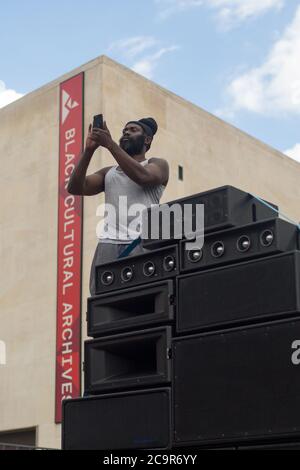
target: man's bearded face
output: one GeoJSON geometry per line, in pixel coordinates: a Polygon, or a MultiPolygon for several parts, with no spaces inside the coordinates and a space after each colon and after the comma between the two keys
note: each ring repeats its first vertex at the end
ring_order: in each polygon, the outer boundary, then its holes
{"type": "Polygon", "coordinates": [[[146,137],[144,133],[141,131],[140,126],[130,126],[130,125],[124,129],[123,134],[119,141],[120,147],[125,151],[131,156],[134,156],[142,153],[144,149],[145,141],[146,137]]]}

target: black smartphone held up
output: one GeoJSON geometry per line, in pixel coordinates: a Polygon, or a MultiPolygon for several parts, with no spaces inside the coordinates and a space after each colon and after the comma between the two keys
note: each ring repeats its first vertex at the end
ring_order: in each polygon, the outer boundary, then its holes
{"type": "Polygon", "coordinates": [[[96,128],[103,129],[103,114],[98,114],[93,117],[93,127],[96,128]]]}

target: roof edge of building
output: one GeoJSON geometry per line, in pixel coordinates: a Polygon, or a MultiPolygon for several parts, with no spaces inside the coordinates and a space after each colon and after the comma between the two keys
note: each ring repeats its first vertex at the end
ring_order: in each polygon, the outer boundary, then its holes
{"type": "Polygon", "coordinates": [[[0,109],[0,113],[10,106],[17,105],[18,102],[29,99],[33,96],[37,96],[42,93],[58,85],[58,84],[67,80],[73,76],[94,67],[98,64],[112,65],[123,69],[127,74],[131,75],[140,80],[146,81],[153,87],[158,89],[165,94],[171,97],[182,104],[193,108],[195,112],[210,116],[215,121],[221,123],[230,130],[252,139],[263,148],[265,148],[272,151],[274,155],[286,161],[289,161],[299,169],[300,163],[290,157],[279,150],[260,140],[210,112],[185,98],[182,97],[142,75],[102,53],[101,55],[77,67],[53,80],[26,94],[22,97],[0,109]]]}

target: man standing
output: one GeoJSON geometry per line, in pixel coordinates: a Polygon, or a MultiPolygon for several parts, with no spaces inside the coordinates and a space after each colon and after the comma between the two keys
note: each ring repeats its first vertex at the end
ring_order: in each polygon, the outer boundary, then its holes
{"type": "MultiPolygon", "coordinates": [[[[105,204],[114,207],[115,214],[119,214],[120,202],[126,199],[128,209],[134,204],[141,204],[145,207],[149,207],[153,204],[158,204],[169,179],[169,167],[166,159],[156,158],[145,159],[145,154],[149,150],[154,135],[157,131],[157,122],[152,118],[144,118],[137,121],[129,121],[125,126],[118,145],[112,138],[105,121],[102,129],[94,128],[90,124],[85,148],[78,164],[72,174],[67,188],[68,192],[74,195],[85,195],[90,196],[105,192],[105,204]],[[107,148],[115,159],[118,165],[103,168],[93,174],[86,176],[87,169],[93,154],[99,146],[107,148]]],[[[124,217],[113,218],[108,209],[106,223],[98,237],[98,242],[93,259],[90,275],[90,294],[95,296],[95,266],[104,263],[115,260],[119,255],[134,239],[138,238],[141,232],[141,226],[137,225],[136,229],[129,228],[133,218],[126,214],[127,224],[122,223],[124,217]]],[[[146,251],[139,243],[130,254],[134,255],[146,251]]]]}

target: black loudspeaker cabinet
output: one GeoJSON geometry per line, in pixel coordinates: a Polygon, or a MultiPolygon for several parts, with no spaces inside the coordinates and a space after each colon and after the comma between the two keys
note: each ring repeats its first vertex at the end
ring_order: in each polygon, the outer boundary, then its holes
{"type": "Polygon", "coordinates": [[[298,234],[299,230],[297,226],[278,218],[274,218],[269,220],[261,222],[253,223],[241,227],[225,230],[220,232],[207,234],[204,238],[204,246],[200,249],[195,247],[190,250],[187,249],[189,242],[182,240],[180,243],[180,271],[183,272],[205,269],[209,267],[243,261],[249,259],[298,249],[298,234]]]}
{"type": "Polygon", "coordinates": [[[97,337],[136,328],[141,328],[167,322],[172,322],[174,318],[174,307],[175,292],[173,279],[163,281],[104,294],[88,298],[87,303],[87,324],[88,336],[93,337],[97,337]]]}
{"type": "Polygon", "coordinates": [[[84,370],[85,394],[92,394],[101,393],[108,390],[113,390],[144,387],[155,385],[160,385],[171,381],[171,345],[172,329],[169,325],[165,327],[155,328],[137,332],[117,335],[85,341],[84,346],[84,370]]]}
{"type": "Polygon", "coordinates": [[[227,185],[175,200],[146,209],[142,214],[143,219],[141,235],[143,246],[150,249],[176,242],[179,238],[174,229],[174,221],[178,224],[184,236],[184,217],[187,221],[188,214],[184,216],[184,205],[191,204],[192,230],[196,230],[196,208],[197,204],[204,204],[204,229],[205,233],[216,231],[230,227],[243,225],[265,219],[276,217],[278,206],[268,203],[271,207],[267,206],[246,192],[232,186],[227,185]],[[169,239],[164,239],[163,234],[161,214],[164,209],[168,211],[173,204],[178,204],[180,213],[176,214],[168,219],[170,224],[170,235],[169,239]],[[153,218],[153,225],[158,231],[156,239],[151,232],[151,219],[153,218]]]}
{"type": "Polygon", "coordinates": [[[171,388],[156,389],[109,394],[63,401],[62,442],[62,449],[67,450],[106,450],[137,449],[168,449],[171,445],[171,388]]]}
{"type": "Polygon", "coordinates": [[[179,272],[179,265],[178,246],[174,245],[134,256],[129,256],[112,262],[99,265],[95,267],[96,279],[96,294],[99,294],[118,289],[123,289],[143,284],[175,277],[179,272]]]}
{"type": "Polygon", "coordinates": [[[242,443],[253,440],[259,441],[280,439],[299,440],[300,433],[300,349],[297,345],[300,338],[300,320],[287,319],[253,326],[184,337],[175,339],[173,343],[174,363],[174,411],[175,445],[192,445],[242,443]]]}
{"type": "Polygon", "coordinates": [[[294,251],[262,258],[241,263],[183,275],[177,277],[177,288],[176,327],[178,333],[198,331],[247,322],[263,321],[267,319],[274,319],[290,315],[296,315],[300,313],[300,251],[294,251]]]}

